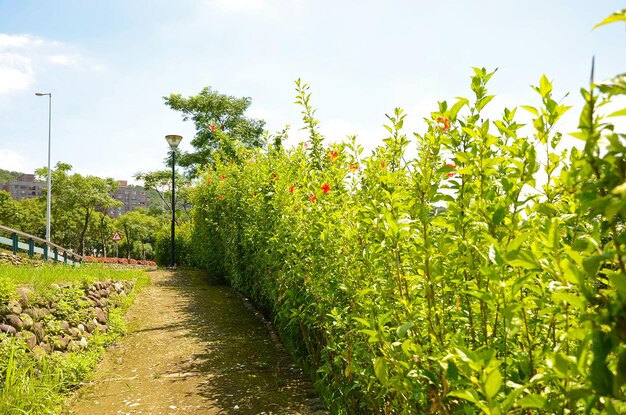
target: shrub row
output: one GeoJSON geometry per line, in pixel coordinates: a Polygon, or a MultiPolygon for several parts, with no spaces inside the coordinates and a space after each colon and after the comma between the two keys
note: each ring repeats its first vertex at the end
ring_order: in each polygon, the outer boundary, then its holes
{"type": "Polygon", "coordinates": [[[88,263],[94,263],[117,264],[122,264],[154,266],[156,266],[156,261],[143,260],[129,259],[125,258],[105,257],[83,256],[83,259],[88,263]]]}
{"type": "Polygon", "coordinates": [[[544,75],[536,88],[541,105],[523,107],[532,117],[533,133],[523,134],[514,109],[504,109],[502,119],[489,121],[480,113],[492,99],[485,86],[493,74],[477,68],[472,77],[473,101],[461,97],[450,105],[444,101],[426,119],[428,130],[416,135],[417,157],[407,156],[409,141],[402,131],[405,114],[398,108],[388,120],[389,137],[367,158],[354,140],[326,146],[317,130],[307,86],[298,82],[298,97],[311,140],[291,150],[280,147],[280,136],[264,151],[240,151],[235,159],[220,158],[204,172],[194,194],[195,218],[191,247],[196,264],[224,277],[271,314],[289,348],[302,357],[315,374],[318,386],[335,413],[434,413],[457,414],[552,413],[625,413],[626,353],[626,271],[624,263],[626,196],[626,138],[596,111],[606,100],[606,88],[583,90],[585,105],[576,137],[583,140],[584,149],[556,150],[562,137],[554,125],[568,108],[553,98],[552,85],[544,75]]]}

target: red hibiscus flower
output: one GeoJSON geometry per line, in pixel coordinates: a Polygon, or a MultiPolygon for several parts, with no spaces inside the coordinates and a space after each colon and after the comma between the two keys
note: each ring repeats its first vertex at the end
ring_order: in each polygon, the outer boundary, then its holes
{"type": "Polygon", "coordinates": [[[357,164],[350,164],[350,169],[351,171],[355,171],[359,169],[359,165],[357,164]]]}
{"type": "Polygon", "coordinates": [[[315,202],[317,199],[317,197],[312,193],[310,193],[309,198],[310,202],[315,202]]]}
{"type": "Polygon", "coordinates": [[[221,180],[226,180],[226,176],[225,175],[221,175],[221,180]]]}
{"type": "Polygon", "coordinates": [[[381,168],[386,169],[387,165],[385,162],[381,162],[381,168]]]}
{"type": "Polygon", "coordinates": [[[339,154],[337,151],[333,151],[329,153],[328,158],[332,161],[333,161],[338,158],[339,154]]]}
{"type": "Polygon", "coordinates": [[[321,189],[325,194],[329,192],[331,189],[329,184],[328,183],[324,183],[321,188],[321,189]]]}
{"type": "Polygon", "coordinates": [[[213,132],[217,129],[216,125],[212,124],[210,124],[210,131],[213,132]]]}
{"type": "Polygon", "coordinates": [[[293,194],[295,189],[295,185],[291,185],[289,188],[289,192],[293,194]]]}
{"type": "Polygon", "coordinates": [[[272,176],[274,180],[277,180],[278,177],[276,173],[272,173],[272,176]]]}
{"type": "Polygon", "coordinates": [[[223,199],[223,195],[219,194],[218,197],[219,200],[222,200],[223,199]]]}
{"type": "MultiPolygon", "coordinates": [[[[447,177],[449,178],[454,176],[457,173],[453,171],[448,173],[447,172],[447,177]]],[[[453,168],[451,169],[456,169],[456,165],[449,163],[446,164],[446,166],[453,168]]]]}

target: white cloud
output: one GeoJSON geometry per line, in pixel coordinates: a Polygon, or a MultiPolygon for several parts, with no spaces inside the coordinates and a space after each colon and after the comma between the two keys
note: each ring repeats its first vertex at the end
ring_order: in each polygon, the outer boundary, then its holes
{"type": "Polygon", "coordinates": [[[100,72],[103,68],[99,65],[84,58],[78,53],[72,51],[70,46],[57,41],[44,39],[25,34],[15,35],[0,33],[0,95],[30,88],[36,81],[38,71],[43,71],[51,65],[83,67],[100,72]]]}
{"type": "Polygon", "coordinates": [[[77,63],[77,60],[73,57],[72,57],[65,55],[53,55],[48,57],[48,59],[51,63],[64,66],[73,65],[77,63]]]}
{"type": "Polygon", "coordinates": [[[245,14],[258,15],[275,18],[286,13],[298,12],[301,8],[303,1],[301,0],[215,0],[209,3],[224,12],[233,13],[241,13],[245,14]]]}
{"type": "Polygon", "coordinates": [[[6,170],[14,171],[25,172],[26,170],[24,163],[24,157],[20,154],[14,151],[6,149],[0,149],[0,168],[6,170]]]}

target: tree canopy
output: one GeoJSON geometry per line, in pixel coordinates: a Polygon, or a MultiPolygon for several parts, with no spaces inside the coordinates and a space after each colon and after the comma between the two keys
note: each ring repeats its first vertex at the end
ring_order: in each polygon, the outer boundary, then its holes
{"type": "Polygon", "coordinates": [[[185,121],[190,120],[194,122],[196,130],[196,134],[191,143],[196,151],[190,152],[181,152],[178,162],[181,166],[186,167],[190,176],[195,176],[196,167],[212,163],[214,152],[221,148],[228,154],[236,152],[228,150],[241,145],[247,148],[262,147],[264,143],[263,136],[265,121],[246,117],[245,113],[251,104],[251,99],[247,97],[239,98],[223,94],[213,90],[209,87],[205,87],[199,94],[185,98],[178,94],[171,94],[164,98],[165,104],[175,111],[180,111],[185,121]]]}

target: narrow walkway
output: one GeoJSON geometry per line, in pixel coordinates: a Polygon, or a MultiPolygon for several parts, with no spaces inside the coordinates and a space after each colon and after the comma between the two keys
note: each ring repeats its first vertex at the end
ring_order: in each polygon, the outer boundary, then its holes
{"type": "Polygon", "coordinates": [[[83,415],[132,414],[306,414],[319,413],[310,384],[293,365],[259,315],[226,287],[209,283],[200,273],[157,271],[151,274],[152,284],[140,293],[128,314],[130,333],[107,352],[92,381],[78,392],[66,413],[83,415]]]}

